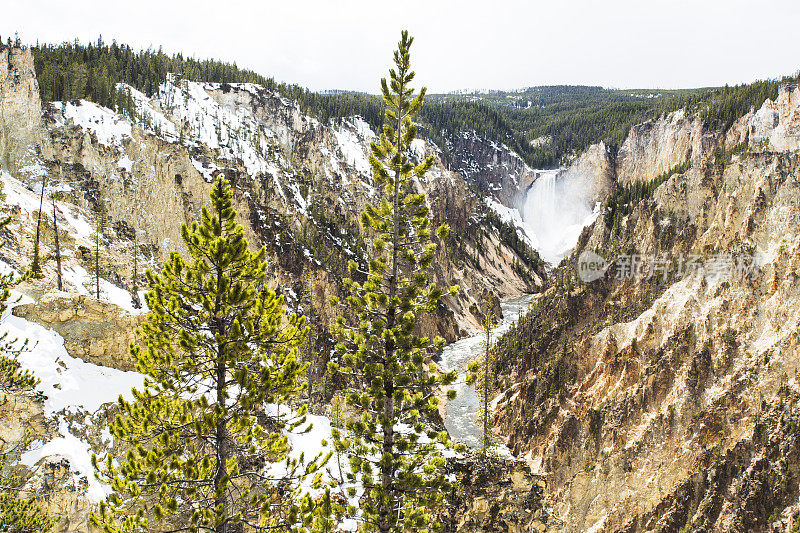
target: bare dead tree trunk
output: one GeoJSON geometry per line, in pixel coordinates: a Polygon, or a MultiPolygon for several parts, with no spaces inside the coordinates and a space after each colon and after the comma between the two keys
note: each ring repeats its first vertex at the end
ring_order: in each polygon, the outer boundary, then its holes
{"type": "Polygon", "coordinates": [[[55,250],[57,269],[57,287],[59,291],[63,290],[62,278],[61,261],[59,238],[57,220],[57,216],[55,200],[53,197],[52,201],[53,209],[54,233],[54,240],[55,250]]]}
{"type": "Polygon", "coordinates": [[[96,297],[99,301],[100,297],[100,288],[99,279],[100,275],[99,258],[100,229],[100,224],[98,220],[96,235],[95,238],[95,270],[96,292],[96,297]]]}
{"type": "Polygon", "coordinates": [[[40,204],[38,214],[35,240],[34,245],[34,256],[31,269],[34,273],[39,274],[41,271],[41,266],[39,262],[40,236],[41,221],[42,215],[44,193],[47,181],[46,173],[42,180],[42,188],[40,196],[40,204]]]}

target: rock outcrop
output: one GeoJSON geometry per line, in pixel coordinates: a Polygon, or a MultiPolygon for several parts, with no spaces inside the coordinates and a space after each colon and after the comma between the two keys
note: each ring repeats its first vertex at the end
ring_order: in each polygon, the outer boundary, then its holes
{"type": "Polygon", "coordinates": [[[634,126],[619,149],[616,159],[616,179],[622,186],[637,181],[649,181],[661,174],[688,160],[699,161],[702,154],[709,152],[714,146],[716,141],[713,135],[705,131],[702,120],[696,117],[687,116],[685,110],[678,110],[654,121],[650,121],[634,126]]]}
{"type": "Polygon", "coordinates": [[[491,531],[511,533],[541,532],[556,529],[558,521],[551,518],[543,505],[546,485],[543,477],[531,474],[529,467],[523,461],[500,458],[491,456],[484,460],[477,456],[449,460],[448,468],[456,477],[459,487],[448,497],[449,515],[446,520],[448,524],[447,531],[462,532],[480,532],[491,531]]]}
{"type": "Polygon", "coordinates": [[[21,317],[55,331],[64,338],[64,346],[69,354],[91,363],[127,371],[135,370],[135,362],[129,352],[129,346],[137,341],[136,328],[143,322],[144,315],[132,315],[116,305],[98,300],[90,296],[56,291],[44,293],[36,302],[16,306],[13,310],[14,315],[21,317]]]}
{"type": "Polygon", "coordinates": [[[574,195],[576,199],[592,207],[598,202],[602,202],[611,192],[615,186],[615,174],[614,161],[605,143],[601,142],[591,146],[569,166],[557,176],[557,180],[564,183],[564,187],[580,192],[574,195]]]}
{"type": "Polygon", "coordinates": [[[649,121],[633,127],[619,149],[616,159],[616,179],[622,186],[638,180],[648,181],[687,161],[699,165],[718,146],[724,142],[727,150],[747,142],[751,149],[783,152],[800,149],[800,86],[796,83],[781,83],[776,101],[767,99],[759,109],[751,111],[736,121],[723,136],[718,132],[710,131],[699,117],[687,115],[685,110],[678,110],[653,121],[649,121]]]}
{"type": "Polygon", "coordinates": [[[772,523],[793,524],[798,483],[793,474],[800,466],[788,428],[791,401],[800,391],[795,375],[800,351],[800,316],[794,303],[800,300],[800,186],[800,154],[767,152],[756,149],[736,155],[723,170],[702,160],[686,172],[673,175],[616,227],[603,217],[583,233],[573,257],[553,276],[563,280],[538,299],[534,312],[524,319],[512,360],[502,359],[516,369],[507,375],[511,385],[498,400],[498,425],[514,454],[527,457],[535,472],[546,476],[552,512],[563,520],[566,531],[719,531],[768,531],[772,523]],[[576,277],[577,258],[582,251],[594,251],[613,261],[604,279],[581,284],[576,277]],[[628,254],[640,254],[641,270],[624,270],[628,254]],[[685,262],[691,256],[706,268],[698,272],[685,262]],[[785,422],[764,426],[765,417],[780,421],[781,413],[785,422]]]}
{"type": "Polygon", "coordinates": [[[17,121],[17,126],[23,128],[38,125],[41,121],[42,112],[32,53],[29,49],[9,48],[0,46],[0,88],[0,108],[3,112],[2,119],[10,124],[12,120],[17,121]]]}
{"type": "Polygon", "coordinates": [[[537,177],[536,171],[527,166],[521,157],[507,147],[485,139],[474,133],[464,133],[454,137],[448,158],[451,162],[451,168],[466,178],[482,195],[494,197],[498,202],[509,207],[519,207],[525,190],[537,177]]]}
{"type": "Polygon", "coordinates": [[[39,158],[43,154],[49,156],[49,148],[47,136],[43,127],[42,110],[32,53],[29,49],[9,48],[0,45],[0,169],[13,172],[31,179],[40,179],[45,170],[39,158]]]}
{"type": "Polygon", "coordinates": [[[782,152],[785,151],[800,150],[800,85],[796,83],[782,83],[779,88],[778,97],[774,102],[768,98],[759,110],[752,111],[736,121],[727,135],[726,144],[733,146],[748,140],[751,147],[782,152]]]}

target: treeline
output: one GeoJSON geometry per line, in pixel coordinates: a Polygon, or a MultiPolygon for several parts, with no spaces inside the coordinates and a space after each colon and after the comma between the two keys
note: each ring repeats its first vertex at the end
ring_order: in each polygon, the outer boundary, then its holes
{"type": "Polygon", "coordinates": [[[506,145],[530,163],[529,145],[523,136],[512,125],[503,111],[480,102],[454,101],[455,102],[427,103],[420,112],[420,122],[423,133],[434,142],[448,155],[448,142],[452,136],[462,132],[475,132],[483,137],[506,145]]]}
{"type": "Polygon", "coordinates": [[[507,111],[516,130],[524,131],[528,142],[526,159],[533,168],[543,168],[556,166],[564,162],[565,158],[583,151],[591,145],[602,140],[608,145],[613,147],[621,144],[631,127],[656,116],[656,112],[649,102],[610,102],[604,103],[576,100],[575,102],[525,110],[515,109],[507,111]],[[538,139],[543,139],[540,143],[530,144],[538,139]]]}
{"type": "Polygon", "coordinates": [[[798,81],[798,74],[778,80],[766,80],[730,87],[681,90],[618,90],[587,86],[546,86],[530,88],[520,92],[493,91],[479,94],[435,95],[431,98],[455,116],[449,120],[469,123],[484,114],[483,107],[495,109],[498,118],[490,127],[478,132],[493,140],[504,142],[534,168],[552,167],[563,163],[571,156],[579,154],[592,144],[603,141],[613,149],[623,142],[632,126],[683,108],[700,115],[707,128],[717,131],[726,131],[734,121],[751,110],[760,108],[767,98],[775,99],[781,82],[798,81]]]}
{"type": "MultiPolygon", "coordinates": [[[[100,40],[86,44],[77,41],[58,44],[38,44],[31,47],[42,99],[46,101],[69,101],[85,99],[106,107],[113,108],[122,103],[115,89],[116,83],[125,83],[150,96],[154,96],[168,73],[178,73],[190,81],[220,83],[254,83],[298,101],[303,111],[327,123],[329,119],[360,115],[377,130],[382,121],[383,103],[379,97],[360,93],[341,92],[334,94],[316,93],[294,84],[281,83],[250,70],[239,68],[236,64],[210,59],[201,60],[177,54],[169,55],[161,50],[134,50],[130,46],[114,42],[107,44],[100,40]]],[[[18,38],[14,43],[9,39],[8,46],[21,46],[18,38]]]]}
{"type": "Polygon", "coordinates": [[[685,102],[687,97],[706,92],[702,90],[672,91],[647,91],[611,90],[596,86],[543,86],[530,88],[519,92],[495,92],[466,95],[434,95],[434,99],[441,103],[453,106],[468,103],[473,106],[482,105],[495,109],[501,117],[505,125],[521,141],[510,145],[531,167],[546,168],[563,164],[570,156],[580,153],[592,144],[602,141],[613,147],[621,144],[632,126],[678,108],[685,102]]]}
{"type": "Polygon", "coordinates": [[[734,121],[747,113],[752,109],[759,109],[768,98],[773,100],[777,98],[779,86],[782,82],[797,81],[798,75],[792,77],[785,77],[780,80],[767,80],[731,87],[727,86],[716,91],[713,96],[705,105],[701,115],[706,125],[714,129],[725,131],[730,128],[734,121]]]}
{"type": "MultiPolygon", "coordinates": [[[[653,91],[615,90],[589,86],[543,86],[512,93],[499,91],[478,94],[432,95],[419,114],[420,132],[439,146],[447,158],[449,141],[458,133],[474,131],[487,139],[507,145],[535,169],[557,166],[600,140],[613,148],[622,143],[633,125],[685,107],[700,114],[709,129],[724,130],[752,108],[759,108],[766,98],[775,98],[781,81],[798,80],[796,76],[779,80],[769,80],[716,89],[653,91]]],[[[303,111],[326,123],[332,119],[360,115],[377,131],[383,122],[384,102],[379,96],[353,92],[317,93],[294,84],[282,83],[231,63],[210,59],[185,58],[180,54],[167,55],[161,49],[136,51],[128,45],[98,41],[85,44],[76,41],[55,45],[45,44],[32,46],[42,98],[47,101],[86,99],[107,107],[115,107],[115,85],[122,81],[152,97],[170,71],[192,81],[227,83],[255,83],[297,101],[303,111]]]]}
{"type": "Polygon", "coordinates": [[[107,107],[111,107],[115,85],[121,82],[126,83],[150,96],[154,95],[169,72],[180,73],[188,80],[223,83],[256,83],[271,89],[278,89],[280,85],[272,79],[239,67],[235,64],[209,59],[201,60],[185,57],[181,54],[168,55],[160,49],[135,51],[130,46],[113,42],[107,45],[100,37],[96,43],[83,44],[77,41],[55,45],[41,43],[31,47],[42,98],[47,101],[69,101],[79,99],[86,99],[107,107]]]}
{"type": "Polygon", "coordinates": [[[377,96],[362,93],[348,92],[341,92],[333,94],[317,93],[303,89],[293,93],[289,92],[287,96],[297,100],[303,112],[313,116],[324,123],[328,123],[331,119],[335,119],[359,115],[377,132],[383,121],[384,105],[382,99],[377,96]]]}

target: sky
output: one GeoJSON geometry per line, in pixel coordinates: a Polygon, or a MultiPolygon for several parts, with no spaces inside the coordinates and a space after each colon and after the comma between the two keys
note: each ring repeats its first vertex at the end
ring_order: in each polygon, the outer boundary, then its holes
{"type": "Polygon", "coordinates": [[[800,0],[552,0],[547,2],[443,0],[389,2],[353,0],[127,0],[3,0],[0,34],[3,40],[17,32],[25,43],[97,40],[98,35],[136,48],[163,47],[165,52],[230,61],[281,81],[296,83],[314,90],[343,89],[378,93],[380,77],[386,76],[401,29],[408,29],[415,39],[410,58],[419,82],[433,92],[473,89],[517,89],[534,85],[579,84],[619,88],[688,88],[740,83],[792,74],[800,70],[800,0]]]}

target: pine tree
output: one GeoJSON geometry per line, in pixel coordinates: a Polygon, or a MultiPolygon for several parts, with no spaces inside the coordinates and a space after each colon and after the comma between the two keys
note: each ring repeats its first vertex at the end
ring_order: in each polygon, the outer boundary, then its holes
{"type": "Polygon", "coordinates": [[[304,314],[307,319],[309,327],[309,333],[306,338],[303,345],[304,359],[309,365],[307,374],[308,390],[308,396],[309,400],[313,400],[314,394],[320,395],[315,389],[320,379],[320,355],[316,353],[315,349],[316,343],[316,317],[314,311],[314,294],[316,282],[316,276],[310,267],[306,269],[304,277],[304,314]]]}
{"type": "MultiPolygon", "coordinates": [[[[17,476],[4,474],[9,454],[15,450],[0,447],[0,531],[14,533],[43,532],[51,529],[55,521],[49,517],[47,512],[38,505],[33,497],[25,498],[20,495],[20,481],[17,476]]],[[[27,346],[27,340],[9,338],[6,332],[0,335],[0,408],[7,402],[9,393],[19,394],[32,391],[38,382],[37,378],[30,372],[21,368],[19,355],[27,346]]],[[[0,318],[9,306],[10,288],[21,281],[30,277],[31,273],[19,278],[12,273],[0,274],[0,318]]],[[[0,221],[0,231],[9,223],[10,218],[0,221]]],[[[17,448],[23,448],[27,446],[29,439],[25,439],[17,448]]],[[[0,242],[0,248],[5,243],[0,242]]]]}
{"type": "MultiPolygon", "coordinates": [[[[21,352],[27,348],[27,341],[9,338],[7,332],[0,335],[0,395],[0,406],[6,402],[6,396],[8,392],[22,390],[30,390],[39,382],[29,371],[22,370],[18,357],[21,352]]],[[[12,272],[0,274],[0,317],[3,316],[9,305],[10,291],[13,286],[28,279],[34,274],[30,271],[20,278],[12,272]]],[[[0,232],[10,223],[10,216],[0,221],[0,232]]],[[[0,240],[0,248],[5,245],[4,241],[0,240]]]]}
{"type": "Polygon", "coordinates": [[[310,530],[316,533],[332,533],[339,530],[337,524],[341,517],[343,511],[342,506],[337,504],[332,500],[330,487],[326,487],[324,494],[315,503],[315,510],[312,520],[310,530]]]}
{"type": "Polygon", "coordinates": [[[484,461],[494,443],[491,420],[491,410],[490,405],[494,390],[495,375],[494,370],[494,361],[491,350],[491,336],[496,323],[496,317],[492,303],[487,299],[485,307],[483,326],[484,342],[484,354],[480,360],[472,362],[468,368],[467,384],[475,384],[477,394],[480,401],[480,413],[478,419],[481,429],[481,455],[484,461]]]}
{"type": "Polygon", "coordinates": [[[111,423],[112,434],[133,447],[117,468],[108,456],[101,468],[96,457],[92,459],[101,476],[108,477],[115,492],[90,519],[107,532],[176,530],[224,532],[240,531],[244,524],[259,531],[296,524],[300,502],[292,485],[297,475],[313,472],[320,463],[289,458],[286,432],[305,422],[305,407],[301,407],[293,418],[275,416],[265,405],[281,404],[303,392],[302,377],[307,368],[296,360],[297,350],[306,333],[305,320],[295,314],[285,317],[284,300],[264,285],[266,266],[264,249],[250,251],[241,225],[235,221],[230,184],[223,177],[215,180],[211,192],[211,207],[202,209],[201,222],[182,226],[182,237],[192,259],[188,261],[174,251],[160,274],[146,273],[150,289],[146,297],[150,312],[140,331],[144,345],[131,347],[139,371],[146,375],[144,391],[133,390],[134,401],[119,400],[121,414],[111,423]]]}
{"type": "MultiPolygon", "coordinates": [[[[346,449],[350,456],[349,482],[360,480],[365,489],[361,515],[365,530],[387,532],[404,530],[425,531],[438,528],[433,510],[442,503],[444,493],[449,487],[443,471],[444,461],[440,451],[450,444],[445,431],[437,431],[425,420],[437,411],[436,388],[455,381],[455,372],[441,375],[427,356],[444,345],[444,339],[432,339],[415,334],[421,314],[434,312],[443,291],[428,280],[428,270],[434,258],[436,244],[432,242],[425,194],[414,192],[413,178],[423,179],[433,163],[432,155],[416,166],[410,161],[409,152],[417,131],[413,119],[423,104],[425,89],[416,94],[409,86],[414,76],[409,63],[409,49],[413,41],[404,30],[394,56],[395,69],[390,70],[390,81],[382,80],[382,91],[386,106],[384,126],[379,141],[371,145],[370,162],[374,183],[384,193],[379,206],[366,205],[361,218],[362,227],[372,236],[372,255],[365,273],[352,260],[348,268],[353,276],[365,276],[364,282],[344,279],[348,307],[357,320],[351,323],[340,317],[332,329],[341,342],[336,346],[342,365],[331,364],[329,370],[349,376],[351,388],[347,395],[347,403],[363,413],[360,420],[346,423],[347,434],[334,430],[335,445],[346,449]]],[[[442,225],[435,233],[443,240],[449,228],[442,225]]]]}
{"type": "Polygon", "coordinates": [[[0,455],[0,531],[11,533],[41,533],[50,531],[56,521],[48,515],[46,510],[39,506],[34,497],[26,498],[20,495],[20,479],[15,475],[3,475],[2,472],[7,464],[8,453],[3,451],[0,455]]]}

